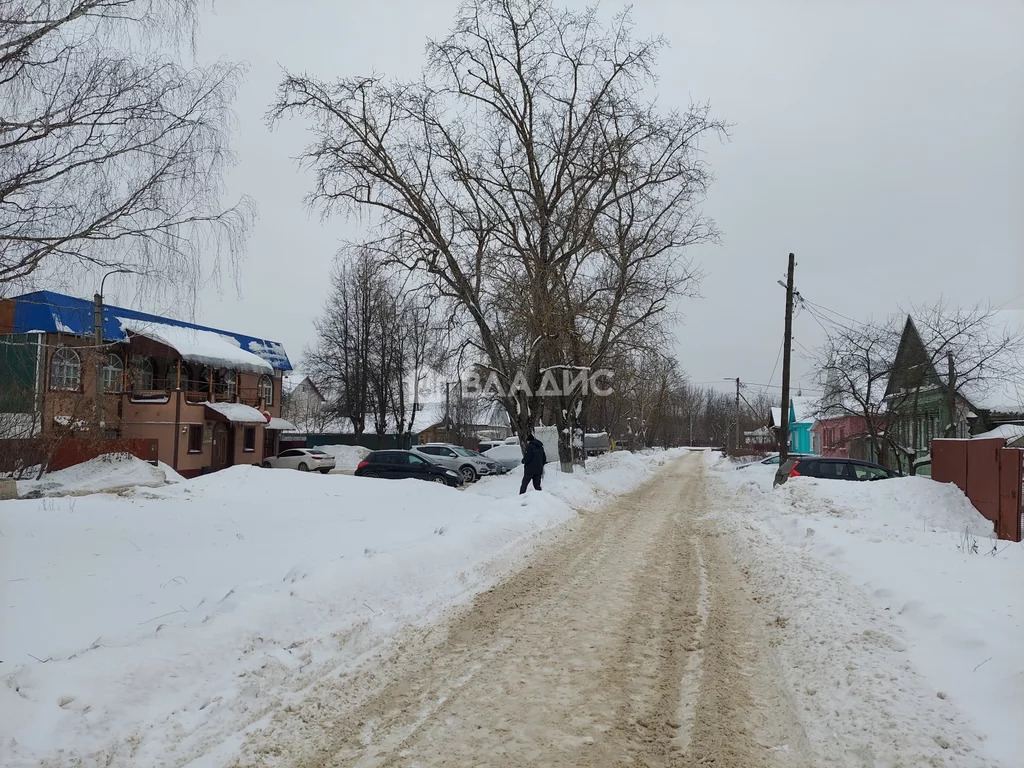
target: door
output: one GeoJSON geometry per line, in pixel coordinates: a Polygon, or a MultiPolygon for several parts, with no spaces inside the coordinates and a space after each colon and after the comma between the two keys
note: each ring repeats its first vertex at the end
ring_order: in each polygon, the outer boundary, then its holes
{"type": "Polygon", "coordinates": [[[403,476],[423,479],[430,479],[433,475],[430,470],[432,465],[425,459],[414,454],[407,454],[403,455],[408,459],[407,473],[403,476]]]}
{"type": "Polygon", "coordinates": [[[213,431],[213,454],[212,465],[214,470],[219,470],[229,466],[230,430],[226,424],[222,422],[214,422],[213,431]]]}

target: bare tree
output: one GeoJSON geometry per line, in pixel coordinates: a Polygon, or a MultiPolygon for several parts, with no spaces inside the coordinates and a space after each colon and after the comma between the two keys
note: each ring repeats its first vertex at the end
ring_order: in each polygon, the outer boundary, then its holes
{"type": "Polygon", "coordinates": [[[856,431],[846,437],[850,440],[864,438],[873,451],[873,459],[888,463],[889,449],[897,449],[892,435],[885,430],[890,417],[886,394],[900,338],[900,326],[892,319],[858,324],[856,328],[836,326],[832,329],[824,346],[819,352],[818,373],[824,390],[820,405],[823,417],[851,416],[864,426],[861,434],[856,431]]]}
{"type": "Polygon", "coordinates": [[[320,317],[313,322],[318,338],[305,352],[304,365],[314,382],[328,394],[329,408],[336,416],[350,419],[357,436],[365,432],[368,417],[379,439],[392,430],[400,441],[408,441],[418,406],[418,388],[428,372],[437,368],[444,357],[441,330],[432,309],[419,290],[400,281],[375,254],[357,246],[342,252],[332,275],[332,289],[320,317]]]}
{"type": "Polygon", "coordinates": [[[225,210],[220,206],[222,176],[230,158],[227,147],[231,115],[229,105],[242,70],[236,65],[182,66],[178,43],[194,34],[199,0],[6,0],[0,4],[0,194],[0,287],[32,276],[66,280],[79,269],[122,268],[193,289],[200,276],[218,275],[223,252],[233,267],[253,211],[247,198],[225,210]]]}
{"type": "Polygon", "coordinates": [[[370,350],[374,319],[382,289],[379,265],[368,252],[355,250],[341,254],[331,275],[331,290],[321,315],[313,322],[317,340],[305,350],[303,366],[328,400],[328,411],[339,417],[350,419],[356,436],[361,435],[366,427],[366,418],[370,411],[370,350]]]}
{"type": "Polygon", "coordinates": [[[710,117],[707,105],[662,115],[650,101],[648,90],[663,40],[635,40],[628,12],[620,15],[611,27],[601,25],[594,9],[581,13],[557,9],[550,0],[469,0],[461,8],[448,38],[427,43],[428,63],[421,80],[395,84],[376,77],[353,77],[330,83],[292,73],[283,80],[270,118],[298,115],[310,120],[315,139],[302,157],[317,176],[310,202],[326,211],[367,209],[374,211],[380,250],[406,268],[428,274],[435,291],[472,323],[480,360],[505,386],[502,402],[521,436],[528,432],[541,406],[536,395],[545,366],[594,367],[594,359],[578,359],[570,342],[548,343],[572,332],[591,339],[581,352],[599,356],[629,324],[632,267],[650,262],[649,274],[676,277],[680,248],[712,238],[715,229],[696,209],[711,179],[697,145],[705,133],[724,133],[724,124],[710,117]],[[579,313],[589,300],[623,314],[607,329],[586,333],[579,313]],[[590,290],[579,288],[589,275],[590,290]]]}

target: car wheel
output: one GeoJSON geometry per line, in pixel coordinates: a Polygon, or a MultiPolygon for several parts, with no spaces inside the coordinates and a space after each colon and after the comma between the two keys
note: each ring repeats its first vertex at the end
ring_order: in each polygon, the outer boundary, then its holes
{"type": "Polygon", "coordinates": [[[330,468],[321,468],[319,471],[323,474],[325,475],[329,473],[330,472],[330,468]]]}
{"type": "Polygon", "coordinates": [[[264,461],[261,465],[262,468],[271,468],[272,466],[269,461],[264,461]]]}
{"type": "Polygon", "coordinates": [[[445,478],[441,476],[436,476],[432,478],[432,482],[444,484],[448,484],[445,478]]]}
{"type": "Polygon", "coordinates": [[[372,478],[378,478],[380,477],[378,473],[374,472],[367,472],[362,475],[363,477],[372,478]]]}
{"type": "Polygon", "coordinates": [[[298,465],[297,469],[302,472],[306,472],[309,471],[308,465],[304,462],[303,462],[298,465]]]}
{"type": "Polygon", "coordinates": [[[470,483],[475,482],[478,476],[474,468],[470,465],[465,465],[460,468],[460,472],[465,482],[470,483]]]}

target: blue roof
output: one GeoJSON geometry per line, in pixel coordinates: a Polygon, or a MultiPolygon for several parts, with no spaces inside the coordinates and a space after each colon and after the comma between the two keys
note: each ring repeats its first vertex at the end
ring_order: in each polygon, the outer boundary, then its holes
{"type": "MultiPolygon", "coordinates": [[[[13,333],[26,333],[32,331],[88,336],[93,335],[93,301],[49,291],[38,291],[11,298],[15,303],[13,333]]],[[[257,355],[278,370],[287,371],[293,368],[282,345],[278,342],[110,305],[104,304],[102,323],[104,340],[114,342],[125,341],[127,336],[120,323],[120,319],[131,319],[218,333],[237,341],[241,349],[257,355]]]]}

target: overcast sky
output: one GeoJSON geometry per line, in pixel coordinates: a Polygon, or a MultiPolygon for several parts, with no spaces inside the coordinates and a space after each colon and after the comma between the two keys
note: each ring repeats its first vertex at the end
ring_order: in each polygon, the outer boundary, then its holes
{"type": "MultiPolygon", "coordinates": [[[[779,285],[789,251],[797,253],[797,287],[808,300],[857,320],[944,296],[966,302],[1024,302],[1024,82],[1024,2],[1013,0],[892,2],[775,0],[755,2],[635,0],[634,11],[638,35],[663,33],[671,44],[661,59],[659,97],[665,109],[708,99],[715,113],[734,125],[730,142],[705,145],[716,179],[704,209],[722,229],[722,242],[692,251],[705,274],[700,299],[682,303],[677,348],[680,363],[696,383],[738,376],[749,382],[778,384],[784,293],[779,285]]],[[[296,365],[327,291],[330,264],[340,241],[360,234],[358,220],[322,222],[302,204],[313,179],[295,166],[306,137],[301,123],[285,124],[272,133],[263,120],[283,67],[324,77],[373,73],[410,77],[421,67],[425,37],[445,35],[457,1],[220,0],[202,22],[199,57],[246,61],[251,69],[235,105],[240,127],[232,145],[240,158],[228,181],[231,193],[252,195],[260,211],[242,268],[241,295],[211,291],[202,296],[197,321],[282,341],[296,365]]],[[[794,380],[813,387],[805,359],[825,335],[815,318],[805,310],[795,320],[794,380]]],[[[606,2],[601,11],[610,14],[622,4],[606,2]]]]}

